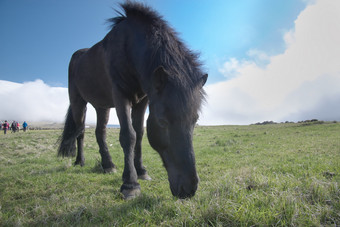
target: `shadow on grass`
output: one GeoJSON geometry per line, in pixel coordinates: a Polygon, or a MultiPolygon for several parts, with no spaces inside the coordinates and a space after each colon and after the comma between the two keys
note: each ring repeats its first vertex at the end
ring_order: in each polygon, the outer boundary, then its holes
{"type": "Polygon", "coordinates": [[[48,168],[44,169],[34,170],[29,174],[33,176],[45,175],[49,175],[55,173],[64,172],[70,167],[62,166],[57,166],[59,167],[48,168]]]}
{"type": "Polygon", "coordinates": [[[36,226],[44,225],[67,226],[116,226],[120,226],[130,224],[141,224],[149,222],[145,219],[144,220],[143,212],[152,213],[156,208],[160,206],[161,200],[151,196],[146,195],[142,195],[135,199],[129,201],[125,201],[121,200],[121,202],[117,201],[118,203],[112,206],[112,204],[104,204],[100,207],[95,207],[91,205],[83,204],[78,206],[67,212],[59,214],[51,214],[47,216],[42,217],[38,217],[25,224],[36,226]]]}
{"type": "MultiPolygon", "coordinates": [[[[76,165],[70,160],[56,167],[46,167],[42,169],[36,170],[32,170],[31,175],[35,176],[55,173],[66,172],[70,170],[75,174],[94,173],[103,174],[105,173],[103,168],[102,167],[100,160],[97,159],[97,160],[95,164],[92,168],[86,165],[82,167],[83,166],[76,165]]],[[[106,173],[109,174],[116,174],[113,172],[111,173],[106,173]]]]}

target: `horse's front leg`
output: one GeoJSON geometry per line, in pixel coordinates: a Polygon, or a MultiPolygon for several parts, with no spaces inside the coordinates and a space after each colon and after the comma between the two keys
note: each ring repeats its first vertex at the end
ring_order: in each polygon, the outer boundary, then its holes
{"type": "Polygon", "coordinates": [[[119,140],[124,152],[124,170],[122,178],[123,178],[123,184],[121,187],[121,192],[125,199],[130,199],[135,197],[139,195],[141,190],[140,191],[140,186],[137,180],[137,173],[134,164],[134,150],[136,142],[136,133],[132,126],[131,113],[131,103],[127,100],[120,100],[119,104],[116,104],[116,109],[120,124],[120,135],[119,140]]]}
{"type": "Polygon", "coordinates": [[[144,116],[148,102],[148,100],[146,96],[145,98],[138,103],[133,106],[131,114],[133,127],[136,133],[136,137],[135,152],[134,162],[138,177],[138,179],[147,180],[151,180],[151,178],[147,173],[142,161],[142,140],[144,132],[144,116]]]}
{"type": "Polygon", "coordinates": [[[106,140],[106,128],[109,118],[110,109],[96,108],[97,117],[97,121],[96,132],[95,130],[97,142],[99,146],[99,150],[102,160],[101,164],[105,174],[106,173],[116,172],[115,166],[110,155],[107,145],[106,140]]]}

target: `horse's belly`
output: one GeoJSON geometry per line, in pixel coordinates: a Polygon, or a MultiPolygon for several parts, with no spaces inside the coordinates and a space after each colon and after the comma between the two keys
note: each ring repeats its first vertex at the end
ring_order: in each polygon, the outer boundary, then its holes
{"type": "Polygon", "coordinates": [[[85,98],[87,102],[91,103],[95,108],[110,108],[115,107],[113,100],[111,96],[109,96],[102,94],[98,94],[96,93],[95,95],[89,96],[85,98]]]}
{"type": "Polygon", "coordinates": [[[104,108],[109,108],[114,107],[113,95],[111,81],[107,80],[108,81],[102,80],[99,83],[98,80],[88,80],[86,81],[88,82],[79,84],[78,87],[80,93],[84,100],[90,103],[95,107],[104,108]]]}

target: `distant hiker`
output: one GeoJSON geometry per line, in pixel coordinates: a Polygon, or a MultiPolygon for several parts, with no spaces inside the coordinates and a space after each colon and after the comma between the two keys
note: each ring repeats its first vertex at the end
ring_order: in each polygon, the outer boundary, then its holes
{"type": "Polygon", "coordinates": [[[6,134],[8,129],[9,129],[9,125],[6,119],[5,121],[2,125],[3,131],[4,129],[4,134],[6,134]]]}
{"type": "Polygon", "coordinates": [[[19,122],[16,122],[16,129],[19,133],[20,127],[20,126],[19,122]]]}
{"type": "Polygon", "coordinates": [[[22,123],[23,129],[23,130],[25,133],[28,125],[25,120],[23,124],[22,123]]]}
{"type": "Polygon", "coordinates": [[[15,133],[17,128],[17,125],[15,121],[13,121],[11,125],[12,134],[13,133],[15,133]]]}

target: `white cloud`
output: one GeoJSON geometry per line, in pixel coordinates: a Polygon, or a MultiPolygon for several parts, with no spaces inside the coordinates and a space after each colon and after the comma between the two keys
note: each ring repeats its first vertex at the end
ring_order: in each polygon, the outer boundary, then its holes
{"type": "Polygon", "coordinates": [[[231,78],[238,75],[239,74],[241,69],[255,64],[256,63],[244,60],[240,61],[239,60],[235,58],[231,58],[230,60],[224,63],[222,68],[219,69],[219,73],[220,71],[225,77],[230,78],[231,78]]]}
{"type": "Polygon", "coordinates": [[[0,87],[5,89],[0,89],[0,98],[1,102],[0,115],[0,119],[5,120],[16,120],[21,121],[25,120],[30,121],[62,121],[67,109],[68,101],[67,88],[50,87],[40,80],[37,80],[33,82],[27,82],[22,84],[5,81],[0,81],[0,87]]]}
{"type": "MultiPolygon", "coordinates": [[[[304,120],[310,118],[316,118],[326,120],[340,120],[340,64],[340,1],[332,0],[320,0],[305,9],[296,20],[294,29],[285,34],[286,49],[284,53],[268,58],[268,64],[265,68],[256,64],[256,58],[253,62],[239,63],[243,61],[231,58],[220,71],[229,77],[228,73],[236,73],[236,77],[226,81],[207,86],[206,90],[209,97],[200,122],[202,124],[247,124],[267,120],[283,121],[288,120],[304,120]]],[[[254,55],[267,61],[267,56],[255,51],[249,51],[248,55],[254,55]]]]}
{"type": "MultiPolygon", "coordinates": [[[[38,121],[63,122],[69,105],[68,90],[67,88],[57,87],[50,87],[41,80],[37,80],[33,82],[20,83],[16,83],[0,80],[0,98],[1,102],[0,113],[0,120],[11,120],[35,122],[38,121]]],[[[96,114],[94,109],[89,103],[87,106],[86,123],[96,123],[96,114]]],[[[111,118],[108,124],[118,124],[118,120],[114,111],[111,110],[111,118]]]]}
{"type": "Polygon", "coordinates": [[[248,51],[247,54],[257,66],[261,66],[259,67],[265,66],[269,63],[270,59],[270,55],[269,57],[265,52],[255,49],[252,49],[248,51]]]}

